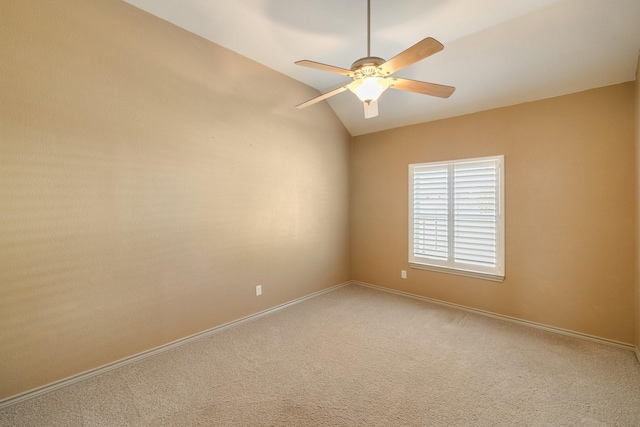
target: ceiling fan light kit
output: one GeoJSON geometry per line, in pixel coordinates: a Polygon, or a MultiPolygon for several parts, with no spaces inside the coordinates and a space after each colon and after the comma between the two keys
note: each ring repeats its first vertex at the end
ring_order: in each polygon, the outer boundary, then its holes
{"type": "Polygon", "coordinates": [[[306,60],[298,61],[294,64],[344,75],[353,79],[352,81],[296,106],[298,108],[303,108],[342,92],[348,89],[358,97],[364,104],[364,111],[365,119],[378,116],[377,101],[384,91],[390,88],[424,94],[443,98],[447,98],[455,91],[454,87],[425,82],[392,77],[390,75],[441,50],[445,47],[435,39],[428,37],[417,43],[388,61],[370,55],[370,0],[367,0],[367,57],[359,59],[353,63],[350,70],[329,65],[306,60]]]}
{"type": "Polygon", "coordinates": [[[388,80],[382,77],[368,77],[364,78],[358,79],[349,84],[348,88],[352,92],[363,102],[369,102],[376,101],[381,95],[390,85],[388,80]]]}

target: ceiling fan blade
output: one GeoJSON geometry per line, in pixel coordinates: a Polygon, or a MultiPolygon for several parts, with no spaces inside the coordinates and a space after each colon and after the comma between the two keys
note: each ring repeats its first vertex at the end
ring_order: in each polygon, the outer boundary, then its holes
{"type": "Polygon", "coordinates": [[[296,108],[303,108],[328,98],[344,91],[348,89],[348,84],[334,89],[309,100],[296,106],[296,108]]]}
{"type": "Polygon", "coordinates": [[[430,37],[428,37],[402,52],[378,67],[378,70],[385,75],[391,74],[440,51],[445,47],[442,44],[436,40],[430,37]]]}
{"type": "Polygon", "coordinates": [[[391,88],[434,96],[442,98],[448,98],[455,91],[455,87],[431,83],[399,78],[392,78],[391,88]]]}
{"type": "Polygon", "coordinates": [[[307,60],[296,61],[294,64],[307,67],[321,70],[335,73],[344,75],[349,77],[353,77],[353,72],[350,70],[316,62],[307,60]]]}
{"type": "Polygon", "coordinates": [[[364,113],[365,119],[372,118],[378,116],[378,104],[377,100],[375,101],[364,102],[364,113]]]}

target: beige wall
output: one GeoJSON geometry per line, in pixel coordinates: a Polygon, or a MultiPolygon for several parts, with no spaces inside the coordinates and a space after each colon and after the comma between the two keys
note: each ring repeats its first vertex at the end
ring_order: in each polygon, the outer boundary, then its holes
{"type": "Polygon", "coordinates": [[[312,89],[121,2],[108,0],[4,1],[0,15],[0,369],[0,399],[85,371],[349,280],[349,135],[326,104],[299,111],[292,106],[318,93],[312,89]],[[263,285],[263,296],[255,297],[256,284],[263,285]]]}
{"type": "Polygon", "coordinates": [[[436,299],[626,343],[634,342],[635,211],[634,87],[632,82],[550,99],[356,137],[352,142],[351,232],[352,279],[436,299]],[[408,164],[496,155],[505,154],[506,190],[506,280],[501,283],[408,268],[408,164]],[[400,279],[400,269],[408,270],[408,279],[400,279]]]}
{"type": "Polygon", "coordinates": [[[636,177],[638,180],[636,183],[636,213],[638,216],[636,220],[636,230],[637,234],[636,249],[636,267],[638,270],[636,273],[636,306],[635,329],[635,337],[636,353],[640,358],[640,252],[640,166],[640,56],[639,56],[635,82],[635,120],[636,154],[637,158],[636,167],[636,177]]]}

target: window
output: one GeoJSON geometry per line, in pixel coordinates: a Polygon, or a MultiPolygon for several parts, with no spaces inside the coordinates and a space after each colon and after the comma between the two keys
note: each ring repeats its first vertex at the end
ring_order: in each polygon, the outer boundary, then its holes
{"type": "Polygon", "coordinates": [[[411,267],[441,271],[498,281],[503,281],[504,275],[504,156],[491,157],[432,163],[415,164],[409,165],[409,263],[411,267]]]}

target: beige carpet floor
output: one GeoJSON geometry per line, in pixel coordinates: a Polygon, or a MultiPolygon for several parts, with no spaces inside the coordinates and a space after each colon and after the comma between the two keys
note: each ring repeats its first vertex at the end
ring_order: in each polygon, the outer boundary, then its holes
{"type": "Polygon", "coordinates": [[[351,284],[261,318],[247,322],[167,352],[1,410],[0,426],[450,426],[640,426],[640,365],[631,351],[547,332],[351,284]]]}

